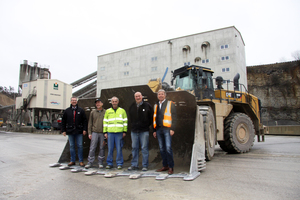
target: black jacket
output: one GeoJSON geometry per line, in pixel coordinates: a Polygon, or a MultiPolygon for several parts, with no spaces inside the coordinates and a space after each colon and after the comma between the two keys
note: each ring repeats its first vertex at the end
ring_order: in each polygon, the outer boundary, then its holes
{"type": "MultiPolygon", "coordinates": [[[[165,100],[162,105],[161,110],[159,107],[159,102],[160,101],[156,102],[157,106],[157,110],[156,123],[157,126],[155,130],[154,128],[154,132],[156,131],[157,127],[161,127],[163,126],[163,122],[164,114],[167,104],[168,100],[165,100]]],[[[175,105],[173,102],[171,105],[171,110],[172,124],[170,128],[170,130],[176,131],[175,130],[177,118],[175,105]]]]}
{"type": "Polygon", "coordinates": [[[131,131],[136,132],[140,132],[149,131],[149,126],[151,126],[153,121],[153,110],[152,106],[148,103],[143,101],[142,106],[141,104],[138,108],[135,102],[130,106],[129,111],[129,117],[131,124],[131,131]]]}
{"type": "Polygon", "coordinates": [[[62,119],[62,132],[66,132],[67,135],[74,134],[81,134],[84,132],[82,131],[87,131],[87,119],[84,110],[76,105],[75,112],[76,110],[75,119],[75,123],[73,118],[74,116],[74,111],[71,104],[71,106],[65,110],[62,119]]]}

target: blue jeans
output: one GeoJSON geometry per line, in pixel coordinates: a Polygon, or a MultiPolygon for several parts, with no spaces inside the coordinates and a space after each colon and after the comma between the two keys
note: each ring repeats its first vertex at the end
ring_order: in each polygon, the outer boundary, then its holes
{"type": "Polygon", "coordinates": [[[76,160],[76,156],[75,143],[75,139],[77,143],[77,146],[79,162],[83,162],[83,134],[70,134],[72,135],[68,135],[69,142],[70,146],[71,162],[75,162],[76,160]]]}
{"type": "Polygon", "coordinates": [[[156,133],[159,144],[160,151],[163,162],[163,166],[165,167],[169,166],[167,167],[173,168],[174,166],[173,153],[171,145],[172,136],[170,134],[170,129],[168,128],[162,127],[158,127],[156,133]]]}
{"type": "Polygon", "coordinates": [[[145,131],[147,132],[131,132],[132,146],[132,156],[133,156],[132,160],[131,165],[135,167],[138,167],[139,149],[139,144],[141,144],[142,160],[142,166],[147,168],[148,166],[148,161],[149,153],[148,149],[149,139],[149,131],[145,131]]]}
{"type": "Polygon", "coordinates": [[[117,166],[122,166],[124,162],[123,157],[122,151],[123,143],[123,133],[108,133],[108,140],[107,138],[108,148],[107,165],[112,166],[113,166],[113,155],[114,145],[116,145],[116,149],[117,153],[116,160],[117,166]]]}

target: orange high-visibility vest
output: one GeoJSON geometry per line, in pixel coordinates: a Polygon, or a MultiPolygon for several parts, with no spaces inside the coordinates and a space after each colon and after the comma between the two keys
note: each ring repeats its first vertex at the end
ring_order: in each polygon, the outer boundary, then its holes
{"type": "MultiPolygon", "coordinates": [[[[166,127],[170,128],[172,124],[171,108],[171,104],[173,103],[172,101],[168,101],[167,104],[164,114],[163,122],[163,126],[166,127]]],[[[155,104],[154,107],[153,123],[153,127],[156,128],[156,123],[157,107],[159,105],[155,104]]]]}

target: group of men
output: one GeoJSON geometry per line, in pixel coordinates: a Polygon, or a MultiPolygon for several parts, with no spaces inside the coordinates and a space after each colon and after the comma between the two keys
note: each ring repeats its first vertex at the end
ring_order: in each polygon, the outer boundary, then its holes
{"type": "MultiPolygon", "coordinates": [[[[116,159],[117,169],[122,169],[124,161],[122,152],[123,142],[123,138],[127,135],[128,120],[126,111],[119,106],[119,99],[114,96],[111,100],[112,107],[106,110],[104,109],[102,100],[95,99],[96,109],[91,112],[88,123],[84,110],[78,106],[76,97],[71,97],[71,106],[65,110],[62,120],[62,132],[64,136],[68,135],[70,147],[71,160],[69,166],[75,165],[76,156],[75,145],[76,140],[79,160],[79,165],[86,168],[90,168],[95,160],[95,153],[98,143],[100,147],[98,158],[98,162],[99,168],[104,168],[105,151],[104,153],[105,139],[107,139],[108,149],[108,153],[106,161],[106,168],[110,170],[113,166],[113,151],[115,145],[117,154],[116,159]],[[91,140],[87,166],[83,162],[83,136],[88,132],[91,140]]],[[[172,137],[174,133],[176,122],[176,112],[174,102],[166,100],[166,92],[162,89],[157,92],[158,101],[154,104],[154,110],[149,103],[144,101],[141,92],[134,93],[135,102],[130,107],[128,112],[131,124],[132,156],[131,166],[127,170],[134,170],[138,169],[139,148],[141,145],[142,159],[142,171],[147,171],[149,163],[149,149],[148,151],[150,127],[153,128],[153,136],[158,139],[159,146],[162,159],[163,167],[157,170],[159,172],[168,170],[168,174],[173,174],[174,170],[174,164],[173,153],[171,145],[172,137]]]]}

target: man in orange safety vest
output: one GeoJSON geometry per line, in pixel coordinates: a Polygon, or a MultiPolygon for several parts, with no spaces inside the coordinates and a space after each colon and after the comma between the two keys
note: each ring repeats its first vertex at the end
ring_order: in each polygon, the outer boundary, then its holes
{"type": "Polygon", "coordinates": [[[165,90],[161,89],[160,89],[157,94],[158,99],[159,101],[154,105],[153,126],[154,129],[153,136],[158,139],[160,151],[163,162],[163,167],[155,171],[159,172],[164,171],[168,171],[168,174],[173,174],[174,168],[174,164],[173,153],[171,145],[172,137],[173,136],[175,132],[174,133],[176,122],[176,111],[174,102],[166,100],[166,94],[165,90]]]}

